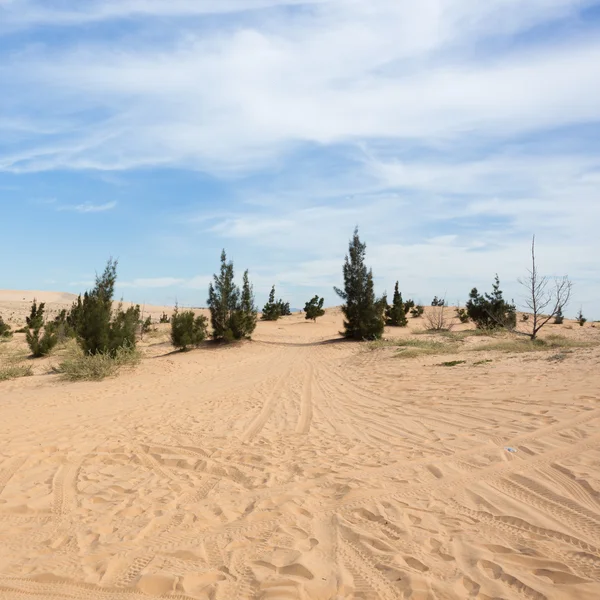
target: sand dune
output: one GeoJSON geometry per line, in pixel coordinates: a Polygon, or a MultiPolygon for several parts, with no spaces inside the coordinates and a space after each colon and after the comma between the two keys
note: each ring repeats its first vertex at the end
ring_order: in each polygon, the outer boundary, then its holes
{"type": "MultiPolygon", "coordinates": [[[[480,354],[454,369],[441,366],[437,356],[399,361],[392,350],[366,351],[364,345],[335,340],[342,319],[335,309],[314,325],[295,315],[274,323],[260,323],[253,342],[175,355],[160,339],[146,345],[147,360],[135,371],[101,383],[66,384],[47,374],[0,384],[0,598],[123,600],[146,597],[213,599],[479,599],[600,599],[600,351],[596,348],[579,349],[562,361],[549,361],[547,355],[480,354]]],[[[584,329],[589,339],[598,339],[597,330],[584,329]]],[[[585,335],[574,328],[568,335],[585,335]]]]}

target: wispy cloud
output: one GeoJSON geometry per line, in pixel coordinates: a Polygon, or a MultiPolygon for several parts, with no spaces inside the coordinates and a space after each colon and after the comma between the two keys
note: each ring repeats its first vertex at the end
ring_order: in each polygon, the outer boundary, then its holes
{"type": "Polygon", "coordinates": [[[111,201],[101,204],[96,204],[88,202],[80,204],[74,205],[60,205],[56,207],[56,211],[71,211],[81,213],[95,213],[108,211],[114,209],[117,205],[117,201],[111,201]]]}

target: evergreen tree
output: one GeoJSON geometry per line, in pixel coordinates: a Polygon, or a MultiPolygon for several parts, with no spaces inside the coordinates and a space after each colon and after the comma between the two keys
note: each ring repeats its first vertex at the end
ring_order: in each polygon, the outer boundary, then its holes
{"type": "Polygon", "coordinates": [[[221,254],[221,265],[219,275],[214,275],[214,283],[210,284],[208,301],[211,317],[211,322],[213,330],[213,338],[216,340],[231,340],[236,339],[234,332],[234,322],[237,318],[236,313],[238,309],[239,295],[240,295],[238,287],[234,284],[234,271],[233,262],[227,262],[226,253],[224,249],[221,254]]]}
{"type": "Polygon", "coordinates": [[[421,317],[424,313],[424,307],[421,305],[414,305],[410,310],[410,311],[412,318],[417,318],[421,317]]]}
{"type": "Polygon", "coordinates": [[[249,281],[247,269],[244,274],[242,291],[234,284],[234,270],[232,262],[227,262],[225,250],[223,250],[221,256],[221,266],[219,275],[214,275],[214,284],[210,283],[208,303],[211,315],[211,322],[213,329],[213,339],[231,341],[250,337],[256,326],[257,314],[252,287],[249,281]]]}
{"type": "Polygon", "coordinates": [[[324,302],[324,298],[315,295],[311,300],[305,303],[305,308],[304,308],[306,320],[313,320],[315,323],[317,318],[322,316],[326,313],[323,308],[324,302]]]}
{"type": "Polygon", "coordinates": [[[281,315],[281,307],[279,303],[275,301],[275,286],[273,286],[269,295],[269,298],[263,309],[261,319],[269,321],[275,321],[279,319],[281,315]]]}
{"type": "Polygon", "coordinates": [[[404,310],[405,314],[407,314],[415,307],[415,303],[412,299],[408,299],[408,300],[404,302],[404,310]]]}
{"type": "Polygon", "coordinates": [[[480,329],[497,329],[502,327],[513,328],[516,324],[516,306],[505,301],[500,286],[498,275],[496,275],[491,294],[479,295],[477,288],[473,288],[469,295],[469,300],[466,304],[466,310],[469,317],[476,325],[480,329]]]}
{"type": "Polygon", "coordinates": [[[399,290],[399,285],[397,280],[395,287],[392,305],[387,308],[386,315],[386,324],[392,326],[404,327],[407,326],[408,322],[406,315],[405,306],[402,299],[402,296],[399,290]]]}
{"type": "Polygon", "coordinates": [[[170,323],[170,317],[164,311],[160,317],[159,322],[161,324],[166,324],[170,323]]]}
{"type": "Polygon", "coordinates": [[[7,322],[6,324],[0,315],[0,338],[8,338],[12,336],[12,333],[11,328],[8,324],[7,322]]]}
{"type": "Polygon", "coordinates": [[[563,324],[564,320],[564,316],[562,310],[562,306],[560,306],[556,314],[554,320],[554,324],[563,324]]]}
{"type": "Polygon", "coordinates": [[[344,289],[334,288],[335,292],[345,301],[342,310],[345,317],[343,335],[348,338],[359,340],[374,339],[380,338],[384,329],[384,320],[381,311],[381,303],[376,300],[374,289],[373,275],[371,270],[367,268],[364,262],[367,245],[361,242],[356,228],[349,244],[349,251],[343,268],[344,284],[344,289]]]}
{"type": "Polygon", "coordinates": [[[26,340],[34,358],[48,355],[58,342],[58,338],[51,323],[46,324],[44,318],[45,303],[38,304],[34,299],[31,309],[30,316],[26,318],[27,327],[26,336],[26,340]],[[42,329],[44,330],[42,335],[42,329]]]}
{"type": "Polygon", "coordinates": [[[257,320],[257,311],[252,286],[249,281],[248,269],[246,270],[243,277],[243,283],[240,304],[238,314],[237,325],[235,329],[234,334],[237,339],[249,338],[256,328],[257,320]]]}
{"type": "Polygon", "coordinates": [[[281,299],[280,298],[277,302],[278,311],[280,316],[290,316],[291,314],[290,306],[289,302],[285,302],[281,299]]]}
{"type": "Polygon", "coordinates": [[[180,312],[176,306],[175,310],[170,320],[171,326],[171,341],[173,345],[183,351],[187,350],[188,346],[194,346],[198,347],[206,337],[207,331],[207,318],[202,315],[196,317],[192,310],[180,312]]]}
{"type": "Polygon", "coordinates": [[[445,306],[445,299],[438,299],[437,294],[432,301],[431,304],[431,306],[436,307],[441,307],[445,306]]]}
{"type": "Polygon", "coordinates": [[[582,309],[580,309],[576,319],[579,324],[582,328],[587,321],[587,319],[583,316],[582,309]]]}

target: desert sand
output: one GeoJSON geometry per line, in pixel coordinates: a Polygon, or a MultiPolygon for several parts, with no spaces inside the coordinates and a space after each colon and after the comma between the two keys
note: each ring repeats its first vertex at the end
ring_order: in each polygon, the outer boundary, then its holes
{"type": "MultiPolygon", "coordinates": [[[[554,361],[548,353],[467,352],[480,338],[466,338],[457,356],[398,358],[397,348],[369,349],[368,345],[341,341],[342,315],[334,308],[315,324],[296,314],[274,323],[260,323],[251,342],[173,354],[165,326],[140,345],[146,357],[138,368],[102,382],[65,383],[49,371],[53,357],[36,363],[35,376],[0,383],[0,599],[58,599],[123,600],[148,597],[211,599],[376,599],[446,600],[463,599],[598,600],[600,591],[600,348],[579,348],[554,361]],[[467,361],[450,368],[439,363],[455,358],[467,361]]],[[[600,342],[600,329],[570,325],[546,331],[600,342]]],[[[19,321],[27,304],[0,294],[0,310],[19,321]]],[[[415,318],[407,330],[386,330],[386,336],[414,337],[423,324],[415,318]]],[[[70,304],[70,296],[48,300],[70,304]]]]}

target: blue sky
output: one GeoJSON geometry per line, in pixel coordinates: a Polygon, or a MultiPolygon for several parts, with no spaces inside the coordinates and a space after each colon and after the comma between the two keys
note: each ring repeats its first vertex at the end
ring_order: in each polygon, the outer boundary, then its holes
{"type": "Polygon", "coordinates": [[[84,291],[110,255],[119,258],[119,294],[132,301],[204,306],[210,277],[217,268],[221,248],[225,247],[240,274],[248,267],[260,305],[274,283],[280,296],[299,307],[317,292],[331,305],[339,303],[331,287],[341,283],[341,266],[354,225],[359,225],[379,291],[391,292],[397,278],[405,295],[427,303],[435,295],[464,303],[472,286],[488,290],[497,271],[506,294],[521,305],[522,293],[516,279],[526,273],[531,235],[536,233],[539,266],[546,275],[568,274],[576,285],[569,315],[582,308],[589,317],[600,318],[600,2],[581,0],[422,0],[417,3],[406,0],[149,0],[0,0],[0,206],[2,215],[0,288],[84,291]]]}

